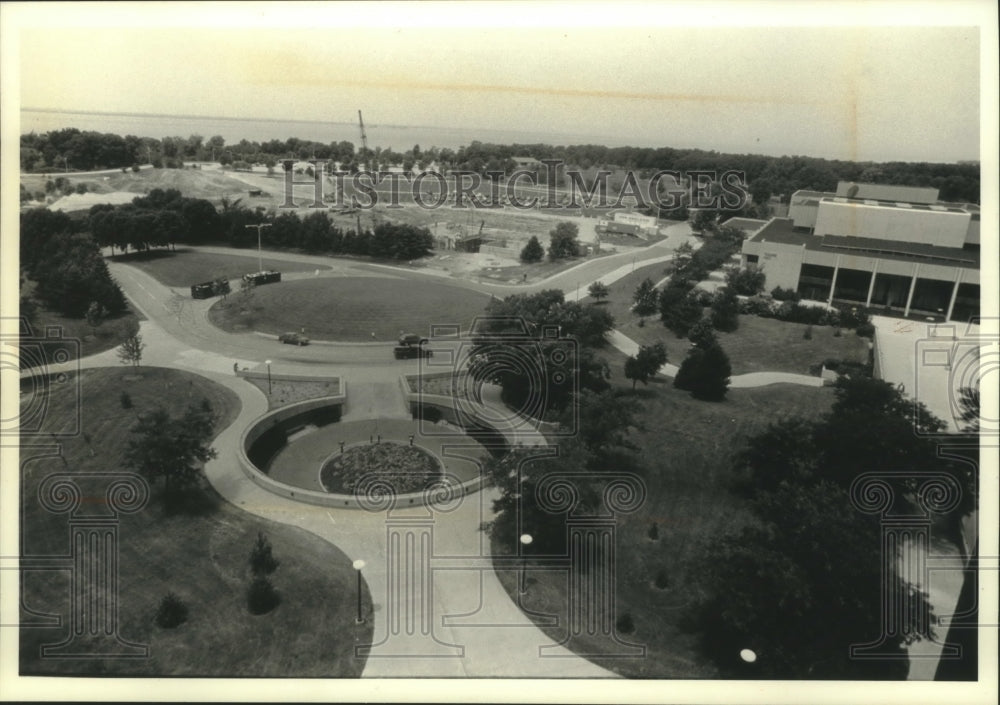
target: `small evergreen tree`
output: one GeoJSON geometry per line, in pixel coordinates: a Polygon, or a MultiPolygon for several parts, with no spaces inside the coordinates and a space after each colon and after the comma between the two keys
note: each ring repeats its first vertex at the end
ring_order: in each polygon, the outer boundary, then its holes
{"type": "Polygon", "coordinates": [[[711,319],[713,327],[720,331],[729,332],[735,331],[739,325],[739,304],[735,289],[727,286],[718,291],[712,303],[711,319]]]}
{"type": "Polygon", "coordinates": [[[710,317],[702,317],[690,330],[688,334],[689,341],[698,347],[705,349],[718,343],[710,317]]]}
{"type": "Polygon", "coordinates": [[[258,532],[257,538],[249,558],[249,562],[252,573],[256,576],[264,576],[272,574],[277,568],[280,562],[272,556],[272,546],[262,532],[258,532]]]}
{"type": "Polygon", "coordinates": [[[158,626],[168,629],[177,627],[187,619],[188,613],[188,608],[175,593],[168,592],[161,600],[155,616],[155,621],[158,626]]]}
{"type": "Polygon", "coordinates": [[[541,261],[543,259],[545,252],[537,237],[533,235],[521,251],[520,256],[521,263],[533,263],[541,261]]]}
{"type": "Polygon", "coordinates": [[[261,576],[257,576],[252,581],[248,589],[247,596],[247,602],[248,608],[251,614],[258,615],[264,614],[274,609],[280,603],[280,598],[273,585],[267,577],[261,576]]]}
{"type": "Polygon", "coordinates": [[[679,369],[674,381],[674,387],[690,392],[694,398],[709,401],[722,401],[728,389],[731,366],[728,358],[723,350],[717,344],[706,348],[692,347],[679,369]]]}

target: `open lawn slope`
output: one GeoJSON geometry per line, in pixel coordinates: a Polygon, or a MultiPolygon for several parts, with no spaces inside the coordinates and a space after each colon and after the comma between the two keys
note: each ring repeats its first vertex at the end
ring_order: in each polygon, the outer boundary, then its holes
{"type": "Polygon", "coordinates": [[[358,341],[378,341],[396,340],[403,331],[428,335],[433,325],[459,325],[464,331],[475,317],[482,313],[490,297],[469,289],[435,282],[380,276],[306,279],[255,288],[248,301],[238,294],[215,304],[209,312],[211,322],[230,333],[255,331],[274,334],[305,328],[306,335],[315,340],[358,341]]]}
{"type": "MultiPolygon", "coordinates": [[[[41,646],[62,641],[68,632],[69,581],[67,571],[24,571],[22,586],[22,621],[35,618],[28,612],[63,615],[63,626],[20,629],[20,671],[26,675],[245,676],[355,677],[361,674],[365,661],[354,656],[354,644],[371,642],[371,626],[354,624],[355,574],[348,559],[335,547],[307,532],[258,518],[225,502],[206,485],[185,510],[166,511],[156,486],[148,504],[134,515],[122,515],[119,530],[119,635],[131,642],[149,645],[148,659],[73,659],[41,657],[41,646]],[[280,605],[267,614],[252,617],[245,604],[250,575],[248,557],[259,531],[266,535],[280,564],[271,578],[281,597],[280,605]],[[189,608],[188,620],[172,630],[158,627],[153,619],[162,596],[173,591],[189,608]]],[[[162,368],[86,369],[78,379],[82,405],[77,403],[75,384],[63,384],[49,396],[42,438],[22,437],[22,557],[67,555],[67,517],[44,510],[37,497],[40,484],[52,473],[122,473],[122,453],[137,415],[162,404],[172,416],[179,416],[187,405],[207,399],[218,416],[217,431],[232,422],[240,406],[235,394],[196,375],[162,368]],[[38,442],[55,443],[48,433],[65,433],[82,420],[81,433],[58,440],[62,447],[61,457],[30,447],[38,442]],[[122,393],[128,393],[133,407],[123,408],[122,393]]]]}
{"type": "MultiPolygon", "coordinates": [[[[780,384],[757,389],[730,390],[724,403],[697,401],[662,377],[634,392],[623,374],[624,355],[609,349],[600,354],[609,360],[614,388],[636,399],[641,429],[633,430],[628,439],[635,444],[645,469],[646,501],[637,512],[618,518],[616,541],[616,616],[630,615],[635,631],[620,634],[622,640],[647,647],[644,658],[605,658],[588,656],[589,661],[631,678],[710,678],[718,675],[698,649],[697,636],[682,628],[694,602],[692,569],[705,547],[755,521],[742,499],[731,492],[733,458],[748,437],[762,431],[770,423],[788,416],[815,418],[829,409],[834,397],[830,388],[809,388],[780,384]]],[[[532,571],[521,603],[528,613],[566,615],[568,600],[566,574],[558,571],[532,571]]],[[[512,571],[497,573],[512,599],[518,599],[517,575],[512,571]]],[[[577,640],[574,650],[605,649],[608,644],[599,638],[577,640]]],[[[566,636],[566,625],[542,628],[554,639],[566,636]]]]}

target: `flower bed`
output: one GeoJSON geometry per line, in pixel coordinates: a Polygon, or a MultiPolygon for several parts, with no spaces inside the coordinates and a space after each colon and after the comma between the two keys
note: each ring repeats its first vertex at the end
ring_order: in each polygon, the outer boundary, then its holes
{"type": "Polygon", "coordinates": [[[328,460],[321,470],[320,479],[325,490],[332,493],[353,494],[359,482],[368,475],[384,475],[386,480],[397,494],[419,491],[429,486],[441,473],[440,464],[434,456],[419,447],[390,442],[381,442],[352,447],[328,460]]]}

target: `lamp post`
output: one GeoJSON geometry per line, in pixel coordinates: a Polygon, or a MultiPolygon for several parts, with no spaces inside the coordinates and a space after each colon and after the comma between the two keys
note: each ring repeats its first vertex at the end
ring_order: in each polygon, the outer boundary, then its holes
{"type": "Polygon", "coordinates": [[[260,224],[250,225],[252,224],[245,225],[245,229],[254,228],[257,230],[258,240],[258,272],[263,272],[261,246],[261,228],[271,227],[271,223],[263,223],[265,224],[260,224]]]}
{"type": "Polygon", "coordinates": [[[357,572],[357,609],[356,624],[362,624],[364,620],[362,613],[362,577],[361,572],[365,565],[365,561],[360,559],[353,561],[353,567],[357,572]]]}
{"type": "MultiPolygon", "coordinates": [[[[522,566],[519,583],[519,592],[522,594],[526,592],[526,555],[522,552],[522,566]]],[[[526,533],[521,535],[519,540],[522,545],[526,547],[532,543],[533,537],[529,534],[526,533]]]]}
{"type": "Polygon", "coordinates": [[[272,391],[271,366],[272,362],[269,358],[265,363],[267,367],[268,383],[268,394],[270,395],[272,391]]]}

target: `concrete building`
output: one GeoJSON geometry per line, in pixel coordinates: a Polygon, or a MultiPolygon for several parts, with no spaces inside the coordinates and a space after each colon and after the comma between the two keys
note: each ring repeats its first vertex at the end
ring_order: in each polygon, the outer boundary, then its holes
{"type": "Polygon", "coordinates": [[[890,314],[917,315],[938,320],[967,321],[979,312],[980,289],[979,210],[976,205],[939,203],[937,189],[841,183],[836,193],[797,191],[791,198],[788,218],[773,218],[743,242],[742,265],[764,270],[767,290],[777,287],[796,290],[804,298],[822,301],[853,303],[890,314]]]}

